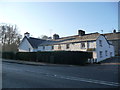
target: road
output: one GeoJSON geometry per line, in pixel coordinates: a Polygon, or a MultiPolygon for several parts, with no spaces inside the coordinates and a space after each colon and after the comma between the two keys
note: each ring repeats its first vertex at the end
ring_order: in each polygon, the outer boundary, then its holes
{"type": "Polygon", "coordinates": [[[118,65],[96,65],[80,66],[62,65],[54,65],[48,66],[50,65],[44,65],[38,66],[28,65],[13,63],[3,62],[2,65],[2,71],[3,75],[2,79],[3,82],[2,87],[5,88],[118,88],[119,85],[118,80],[118,65]]]}

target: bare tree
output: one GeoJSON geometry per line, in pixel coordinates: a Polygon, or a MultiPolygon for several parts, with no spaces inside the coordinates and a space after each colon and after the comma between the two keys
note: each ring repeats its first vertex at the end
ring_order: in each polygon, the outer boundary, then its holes
{"type": "Polygon", "coordinates": [[[0,42],[2,45],[3,52],[4,51],[11,51],[15,49],[17,50],[17,46],[18,46],[20,42],[21,36],[18,31],[17,28],[17,26],[16,25],[4,24],[0,24],[0,42]]]}

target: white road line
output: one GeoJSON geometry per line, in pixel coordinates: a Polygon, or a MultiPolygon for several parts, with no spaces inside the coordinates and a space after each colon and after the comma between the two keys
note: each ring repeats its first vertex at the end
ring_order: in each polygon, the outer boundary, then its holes
{"type": "MultiPolygon", "coordinates": [[[[42,72],[36,72],[40,74],[44,74],[45,76],[57,78],[65,79],[69,80],[80,81],[92,83],[100,84],[112,86],[116,86],[116,87],[120,86],[120,83],[112,82],[104,81],[91,79],[83,78],[76,77],[66,76],[53,74],[42,72]]],[[[19,71],[17,70],[21,71],[24,71],[24,70],[19,69],[14,69],[16,68],[12,69],[14,68],[11,69],[14,70],[19,71]]],[[[32,73],[36,73],[35,71],[27,70],[25,70],[25,71],[32,72],[32,73]]],[[[8,67],[7,69],[9,69],[8,67]]]]}
{"type": "Polygon", "coordinates": [[[120,86],[120,84],[115,82],[111,82],[98,80],[90,79],[84,78],[80,78],[74,77],[66,76],[54,75],[56,76],[52,75],[46,75],[52,77],[65,79],[70,80],[80,81],[92,83],[100,84],[112,86],[116,86],[116,87],[120,86]]]}

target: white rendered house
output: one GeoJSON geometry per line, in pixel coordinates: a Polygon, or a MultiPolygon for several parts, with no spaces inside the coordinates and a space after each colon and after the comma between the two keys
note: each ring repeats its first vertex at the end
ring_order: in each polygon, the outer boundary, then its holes
{"type": "Polygon", "coordinates": [[[65,38],[55,39],[57,40],[46,41],[42,43],[38,46],[38,51],[83,51],[92,52],[93,54],[93,56],[94,62],[98,62],[108,58],[113,57],[115,56],[114,51],[114,46],[109,43],[105,37],[105,36],[98,33],[95,33],[91,34],[86,34],[78,36],[71,37],[65,38]]]}
{"type": "Polygon", "coordinates": [[[54,39],[49,40],[45,40],[29,37],[29,33],[25,34],[25,36],[20,44],[18,49],[19,49],[20,52],[28,52],[45,51],[79,51],[92,52],[93,54],[93,58],[94,62],[99,62],[103,60],[108,58],[116,56],[115,55],[114,50],[114,46],[109,43],[104,35],[97,33],[85,34],[85,31],[81,30],[79,30],[78,33],[78,35],[71,36],[67,37],[59,38],[59,35],[55,34],[53,38],[54,39]]]}
{"type": "Polygon", "coordinates": [[[30,37],[30,35],[27,31],[24,35],[24,37],[20,44],[18,48],[19,52],[34,52],[38,51],[38,45],[39,45],[44,41],[46,41],[41,39],[30,37]]]}

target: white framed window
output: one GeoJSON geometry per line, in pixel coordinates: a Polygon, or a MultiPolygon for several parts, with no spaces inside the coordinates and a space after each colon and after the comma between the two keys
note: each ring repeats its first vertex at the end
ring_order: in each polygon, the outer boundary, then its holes
{"type": "Polygon", "coordinates": [[[110,57],[112,57],[112,52],[110,52],[110,57]]]}
{"type": "Polygon", "coordinates": [[[99,46],[103,47],[102,46],[102,40],[99,40],[99,46]]]}
{"type": "Polygon", "coordinates": [[[31,51],[30,47],[29,49],[29,53],[31,51]]]}
{"type": "Polygon", "coordinates": [[[83,41],[81,44],[81,49],[85,49],[85,43],[83,41]]]}
{"type": "Polygon", "coordinates": [[[70,47],[70,45],[68,44],[66,44],[66,49],[69,49],[70,47]]]}
{"type": "Polygon", "coordinates": [[[54,47],[54,46],[51,46],[53,51],[54,47]]]}
{"type": "Polygon", "coordinates": [[[61,45],[58,45],[58,49],[62,50],[61,49],[61,45]]]}
{"type": "Polygon", "coordinates": [[[98,53],[100,54],[100,58],[102,58],[102,56],[103,52],[101,51],[98,53]]]}
{"type": "Polygon", "coordinates": [[[45,50],[45,46],[43,46],[43,50],[45,50]]]}
{"type": "Polygon", "coordinates": [[[105,50],[105,55],[108,56],[108,52],[109,51],[105,50]]]}

